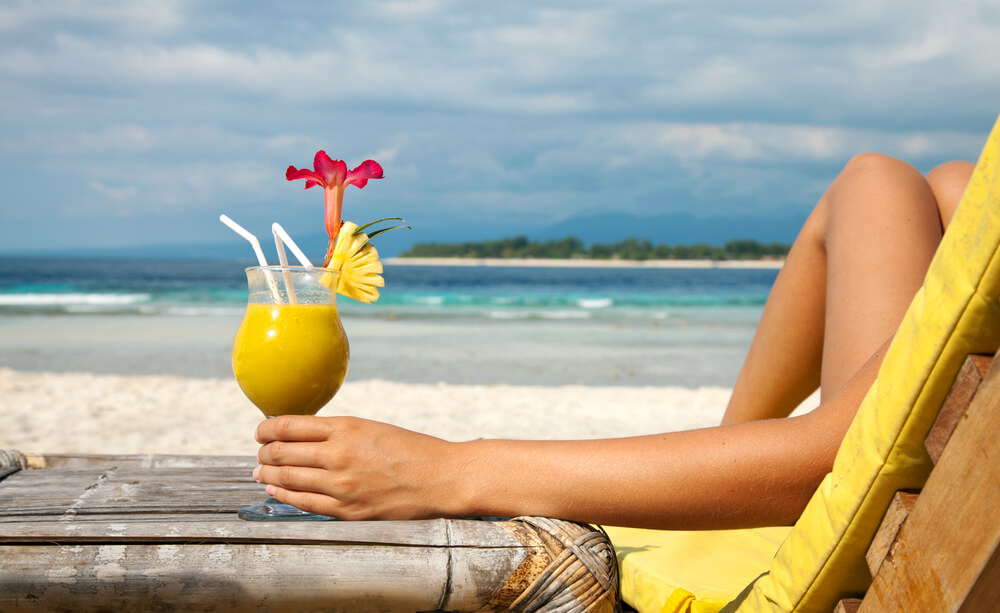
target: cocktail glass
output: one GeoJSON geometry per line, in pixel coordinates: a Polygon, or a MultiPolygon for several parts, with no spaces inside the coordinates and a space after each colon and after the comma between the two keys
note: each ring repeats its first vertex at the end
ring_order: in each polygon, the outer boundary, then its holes
{"type": "MultiPolygon", "coordinates": [[[[246,312],[233,343],[232,364],[235,378],[244,393],[268,419],[281,415],[313,415],[331,400],[343,383],[349,363],[349,344],[336,307],[337,272],[319,268],[267,266],[246,268],[249,292],[246,312]]],[[[269,521],[296,520],[327,520],[332,518],[306,512],[270,497],[262,503],[239,509],[239,517],[246,520],[269,521]]]]}

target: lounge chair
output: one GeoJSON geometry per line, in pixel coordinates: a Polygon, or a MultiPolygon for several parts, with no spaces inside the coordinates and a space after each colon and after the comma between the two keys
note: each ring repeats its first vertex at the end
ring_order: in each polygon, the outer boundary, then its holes
{"type": "MultiPolygon", "coordinates": [[[[924,282],[905,315],[877,376],[845,437],[830,474],[822,482],[794,527],[712,532],[670,532],[607,528],[618,552],[623,600],[641,612],[792,611],[826,611],[859,603],[841,600],[863,597],[873,580],[865,556],[897,491],[922,489],[934,465],[923,444],[967,355],[994,353],[1000,343],[1000,120],[988,140],[959,207],[930,266],[924,282]]],[[[979,460],[993,463],[993,479],[978,486],[995,489],[987,499],[996,501],[998,454],[979,460]]],[[[861,610],[878,610],[873,595],[861,610]]],[[[996,417],[984,426],[998,434],[996,417]]],[[[974,511],[996,516],[995,506],[974,511]]],[[[958,555],[952,550],[927,555],[958,555]]],[[[882,578],[873,587],[881,593],[882,578]]]]}

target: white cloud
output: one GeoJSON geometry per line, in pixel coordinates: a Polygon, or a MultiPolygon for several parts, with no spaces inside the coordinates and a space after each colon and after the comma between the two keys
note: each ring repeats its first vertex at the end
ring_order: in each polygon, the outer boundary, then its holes
{"type": "Polygon", "coordinates": [[[138,189],[134,186],[109,187],[96,180],[91,180],[88,186],[95,192],[109,199],[117,201],[132,200],[138,193],[138,189]]]}
{"type": "Polygon", "coordinates": [[[680,123],[666,122],[635,124],[621,130],[613,130],[608,139],[609,145],[615,149],[632,148],[639,155],[662,154],[684,160],[721,159],[735,161],[761,161],[776,162],[799,159],[827,161],[842,161],[855,154],[867,151],[877,151],[905,157],[942,156],[963,156],[983,142],[985,134],[949,132],[916,132],[900,133],[835,126],[791,125],[749,122],[705,123],[680,123]]]}
{"type": "Polygon", "coordinates": [[[572,66],[608,50],[597,30],[597,21],[593,15],[541,11],[532,24],[475,29],[471,32],[451,32],[443,41],[424,33],[401,30],[398,36],[388,36],[379,28],[358,28],[337,33],[325,44],[294,50],[277,47],[265,39],[248,47],[234,47],[214,42],[176,42],[100,38],[56,31],[52,46],[40,49],[17,48],[0,51],[0,74],[37,76],[63,88],[84,82],[89,86],[122,87],[137,93],[145,86],[237,96],[251,92],[266,99],[302,104],[321,100],[338,101],[388,100],[489,110],[544,113],[574,111],[591,107],[592,94],[577,87],[565,92],[551,87],[551,80],[574,74],[572,66]]]}
{"type": "Polygon", "coordinates": [[[183,23],[182,4],[174,0],[104,0],[97,2],[86,0],[60,0],[56,2],[41,2],[34,0],[11,0],[0,6],[0,30],[12,30],[37,24],[52,26],[65,22],[109,24],[126,29],[152,30],[159,31],[175,28],[183,23]]]}
{"type": "Polygon", "coordinates": [[[99,154],[134,153],[149,150],[154,145],[153,136],[142,126],[131,124],[121,124],[98,130],[42,130],[26,132],[19,135],[12,135],[0,140],[0,151],[13,155],[70,155],[74,156],[99,154]]]}
{"type": "Polygon", "coordinates": [[[304,134],[277,134],[277,135],[266,137],[263,141],[262,146],[267,149],[274,150],[297,150],[309,147],[315,140],[315,138],[304,134]]]}
{"type": "Polygon", "coordinates": [[[394,143],[375,152],[371,159],[374,159],[384,165],[395,161],[405,146],[408,140],[406,135],[400,135],[394,143]]]}
{"type": "Polygon", "coordinates": [[[45,60],[36,54],[24,49],[12,49],[0,52],[0,74],[22,77],[40,74],[44,69],[46,65],[45,60]]]}
{"type": "Polygon", "coordinates": [[[320,147],[352,163],[371,157],[387,165],[389,179],[364,195],[374,205],[412,206],[458,223],[502,210],[541,219],[599,207],[629,210],[697,198],[707,206],[761,207],[810,202],[843,160],[866,149],[880,151],[927,164],[977,154],[1000,101],[1000,13],[985,0],[948,4],[926,0],[850,0],[834,5],[646,0],[467,3],[444,0],[360,4],[349,12],[334,4],[245,3],[238,12],[207,0],[127,0],[46,2],[10,0],[0,5],[0,215],[15,202],[60,202],[80,194],[74,217],[154,213],[177,216],[290,202],[282,211],[316,210],[314,198],[289,198],[282,171],[288,164],[305,165],[320,147]],[[59,182],[45,183],[53,164],[63,169],[59,182]]]}
{"type": "MultiPolygon", "coordinates": [[[[684,4],[658,11],[629,2],[595,8],[585,5],[553,10],[544,4],[492,11],[436,2],[408,5],[417,15],[372,10],[365,19],[334,21],[328,30],[321,22],[291,44],[271,34],[294,22],[279,11],[265,16],[278,19],[245,43],[213,37],[99,37],[72,30],[55,30],[53,46],[0,48],[0,74],[30,74],[59,83],[124,88],[138,94],[144,88],[237,97],[252,94],[264,102],[292,104],[389,102],[476,111],[539,114],[640,110],[646,112],[694,111],[703,106],[757,115],[778,109],[792,109],[801,116],[809,104],[824,113],[858,112],[866,96],[880,99],[878,106],[913,104],[913,91],[927,85],[913,80],[897,85],[892,72],[934,61],[950,64],[945,81],[952,84],[974,68],[976,76],[1000,76],[1000,66],[991,61],[1000,26],[962,9],[939,11],[934,6],[888,4],[854,3],[833,11],[804,6],[776,13],[764,7],[720,13],[708,6],[684,4]],[[852,104],[837,106],[846,93],[852,104]]],[[[119,3],[102,19],[121,24],[148,10],[154,23],[183,22],[181,5],[168,5],[163,18],[150,8],[119,3]]]]}
{"type": "Polygon", "coordinates": [[[403,19],[433,15],[438,15],[444,12],[454,4],[451,0],[397,0],[393,1],[378,2],[377,12],[379,16],[397,19],[403,19]]]}

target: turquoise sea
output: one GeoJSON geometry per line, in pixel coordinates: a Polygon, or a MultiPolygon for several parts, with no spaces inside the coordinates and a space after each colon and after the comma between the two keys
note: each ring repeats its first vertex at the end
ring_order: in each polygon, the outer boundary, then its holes
{"type": "MultiPolygon", "coordinates": [[[[676,309],[709,309],[762,306],[777,271],[763,269],[690,269],[439,266],[385,266],[386,286],[378,303],[367,306],[342,298],[341,310],[354,317],[505,319],[663,319],[676,309]]],[[[0,258],[0,314],[104,314],[183,315],[216,314],[240,311],[246,299],[246,284],[241,261],[0,258]]]]}
{"type": "MultiPolygon", "coordinates": [[[[475,383],[681,385],[729,385],[738,369],[777,273],[776,269],[427,266],[387,265],[384,274],[386,285],[377,304],[368,305],[341,298],[338,303],[352,344],[351,376],[420,382],[475,383]]],[[[187,376],[228,376],[227,350],[246,301],[245,261],[0,258],[0,366],[36,370],[179,374],[187,376]]]]}

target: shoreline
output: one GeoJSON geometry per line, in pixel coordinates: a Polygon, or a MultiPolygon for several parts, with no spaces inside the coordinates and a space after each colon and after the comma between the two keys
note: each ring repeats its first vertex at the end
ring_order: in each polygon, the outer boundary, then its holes
{"type": "Polygon", "coordinates": [[[724,269],[781,269],[784,259],[770,260],[624,260],[619,259],[603,260],[588,259],[510,258],[443,258],[389,257],[382,259],[383,264],[394,266],[419,266],[510,267],[554,267],[577,268],[651,268],[704,269],[717,268],[724,269]]]}

